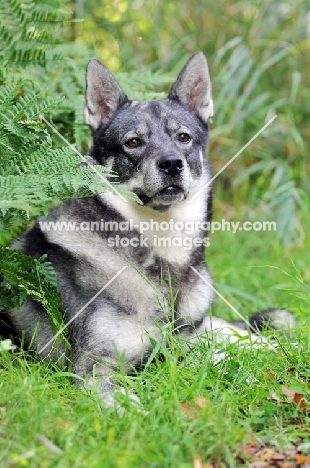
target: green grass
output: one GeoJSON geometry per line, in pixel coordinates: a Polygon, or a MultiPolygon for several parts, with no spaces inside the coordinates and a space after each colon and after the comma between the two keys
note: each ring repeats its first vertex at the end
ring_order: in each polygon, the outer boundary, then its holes
{"type": "MultiPolygon", "coordinates": [[[[288,401],[281,389],[282,385],[304,395],[309,400],[309,325],[306,317],[309,309],[309,271],[306,258],[310,245],[284,252],[272,233],[239,232],[234,235],[228,232],[219,232],[211,236],[211,246],[206,250],[210,267],[216,279],[216,287],[243,315],[269,305],[288,307],[296,314],[299,323],[292,339],[277,334],[278,347],[276,351],[265,349],[251,349],[237,343],[226,347],[227,358],[215,365],[212,359],[214,347],[201,342],[185,357],[179,345],[171,338],[172,350],[161,348],[162,360],[157,353],[153,362],[141,373],[133,377],[120,376],[120,380],[127,390],[138,395],[147,414],[140,413],[135,406],[129,404],[128,394],[118,394],[118,400],[127,410],[121,419],[116,410],[102,408],[96,396],[87,394],[73,385],[70,376],[54,368],[48,361],[41,362],[21,352],[0,352],[0,467],[155,467],[193,468],[193,459],[201,455],[204,464],[214,462],[216,467],[227,466],[231,467],[248,466],[249,462],[241,447],[250,440],[276,441],[284,452],[294,440],[309,438],[309,415],[288,401]],[[43,435],[64,452],[59,455],[39,439],[43,435]],[[179,402],[186,402],[194,407],[188,417],[182,409],[179,402]],[[198,396],[208,398],[202,408],[195,409],[194,404],[198,396]]],[[[234,318],[229,308],[217,300],[213,312],[227,318],[234,318]]]]}
{"type": "MultiPolygon", "coordinates": [[[[263,308],[270,307],[288,308],[302,321],[310,311],[310,286],[309,255],[307,251],[309,244],[309,238],[300,246],[293,244],[289,247],[284,247],[282,243],[278,241],[276,232],[258,231],[253,230],[248,232],[238,230],[235,234],[227,231],[221,231],[210,235],[210,247],[206,249],[206,259],[216,283],[217,288],[241,313],[245,316],[263,308]]],[[[231,311],[218,299],[215,308],[215,312],[228,319],[236,319],[231,311]]],[[[309,229],[309,220],[302,213],[302,225],[305,232],[309,229]]],[[[216,207],[215,220],[221,221],[222,217],[216,207]]],[[[249,218],[234,217],[236,221],[248,221],[249,218]]]]}

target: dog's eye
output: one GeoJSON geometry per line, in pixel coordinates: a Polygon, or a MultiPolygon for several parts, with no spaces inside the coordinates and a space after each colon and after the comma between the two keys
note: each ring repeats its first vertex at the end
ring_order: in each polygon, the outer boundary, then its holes
{"type": "Polygon", "coordinates": [[[131,148],[135,148],[139,146],[140,146],[141,142],[139,139],[134,137],[135,138],[132,138],[126,141],[126,146],[130,147],[131,148]]]}
{"type": "Polygon", "coordinates": [[[187,133],[181,133],[179,134],[178,135],[178,139],[180,142],[185,143],[189,142],[191,138],[190,137],[187,133]]]}

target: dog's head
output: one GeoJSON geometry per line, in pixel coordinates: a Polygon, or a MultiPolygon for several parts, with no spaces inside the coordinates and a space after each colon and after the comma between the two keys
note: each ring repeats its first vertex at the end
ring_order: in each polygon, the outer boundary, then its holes
{"type": "Polygon", "coordinates": [[[88,64],[86,78],[87,83],[86,94],[85,119],[93,131],[94,142],[91,154],[94,159],[118,173],[120,182],[127,188],[137,194],[143,204],[155,209],[164,210],[173,204],[184,200],[210,173],[204,157],[208,133],[207,121],[213,114],[213,105],[211,95],[211,83],[206,59],[202,53],[198,52],[189,59],[170,91],[167,98],[155,101],[130,101],[107,68],[94,58],[88,64]]]}

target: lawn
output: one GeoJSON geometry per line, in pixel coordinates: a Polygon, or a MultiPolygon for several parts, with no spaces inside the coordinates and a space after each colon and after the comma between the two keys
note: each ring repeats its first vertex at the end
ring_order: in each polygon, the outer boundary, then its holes
{"type": "MultiPolygon", "coordinates": [[[[207,250],[208,262],[216,281],[216,287],[232,305],[245,315],[267,306],[288,307],[297,317],[297,327],[290,338],[277,332],[267,337],[275,346],[259,348],[240,342],[220,347],[202,340],[185,356],[179,342],[167,333],[166,338],[172,349],[154,344],[154,358],[142,372],[132,377],[118,376],[127,391],[137,393],[143,406],[143,412],[131,404],[127,393],[118,393],[118,403],[127,409],[121,418],[115,409],[103,409],[97,398],[75,387],[69,374],[20,351],[0,353],[1,374],[0,387],[0,467],[160,467],[196,468],[207,467],[286,467],[309,466],[310,407],[309,376],[309,324],[307,318],[309,307],[309,276],[307,257],[310,246],[308,240],[302,248],[283,249],[277,241],[273,232],[239,232],[235,234],[221,231],[210,236],[210,246],[207,250]]],[[[220,299],[215,302],[213,311],[226,318],[234,319],[233,312],[220,299]]]]}

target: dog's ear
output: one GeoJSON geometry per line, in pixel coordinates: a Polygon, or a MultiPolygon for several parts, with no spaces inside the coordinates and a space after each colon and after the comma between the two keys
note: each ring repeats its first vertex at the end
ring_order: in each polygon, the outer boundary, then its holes
{"type": "Polygon", "coordinates": [[[206,58],[202,52],[198,52],[191,56],[179,75],[176,81],[169,92],[168,98],[176,100],[182,104],[192,112],[199,116],[202,121],[206,123],[213,114],[213,104],[211,92],[211,82],[206,58]]]}
{"type": "Polygon", "coordinates": [[[86,76],[86,100],[84,112],[85,121],[91,128],[93,132],[103,123],[105,123],[110,119],[120,106],[124,104],[128,99],[109,70],[99,61],[95,59],[91,59],[87,65],[86,76]]]}

